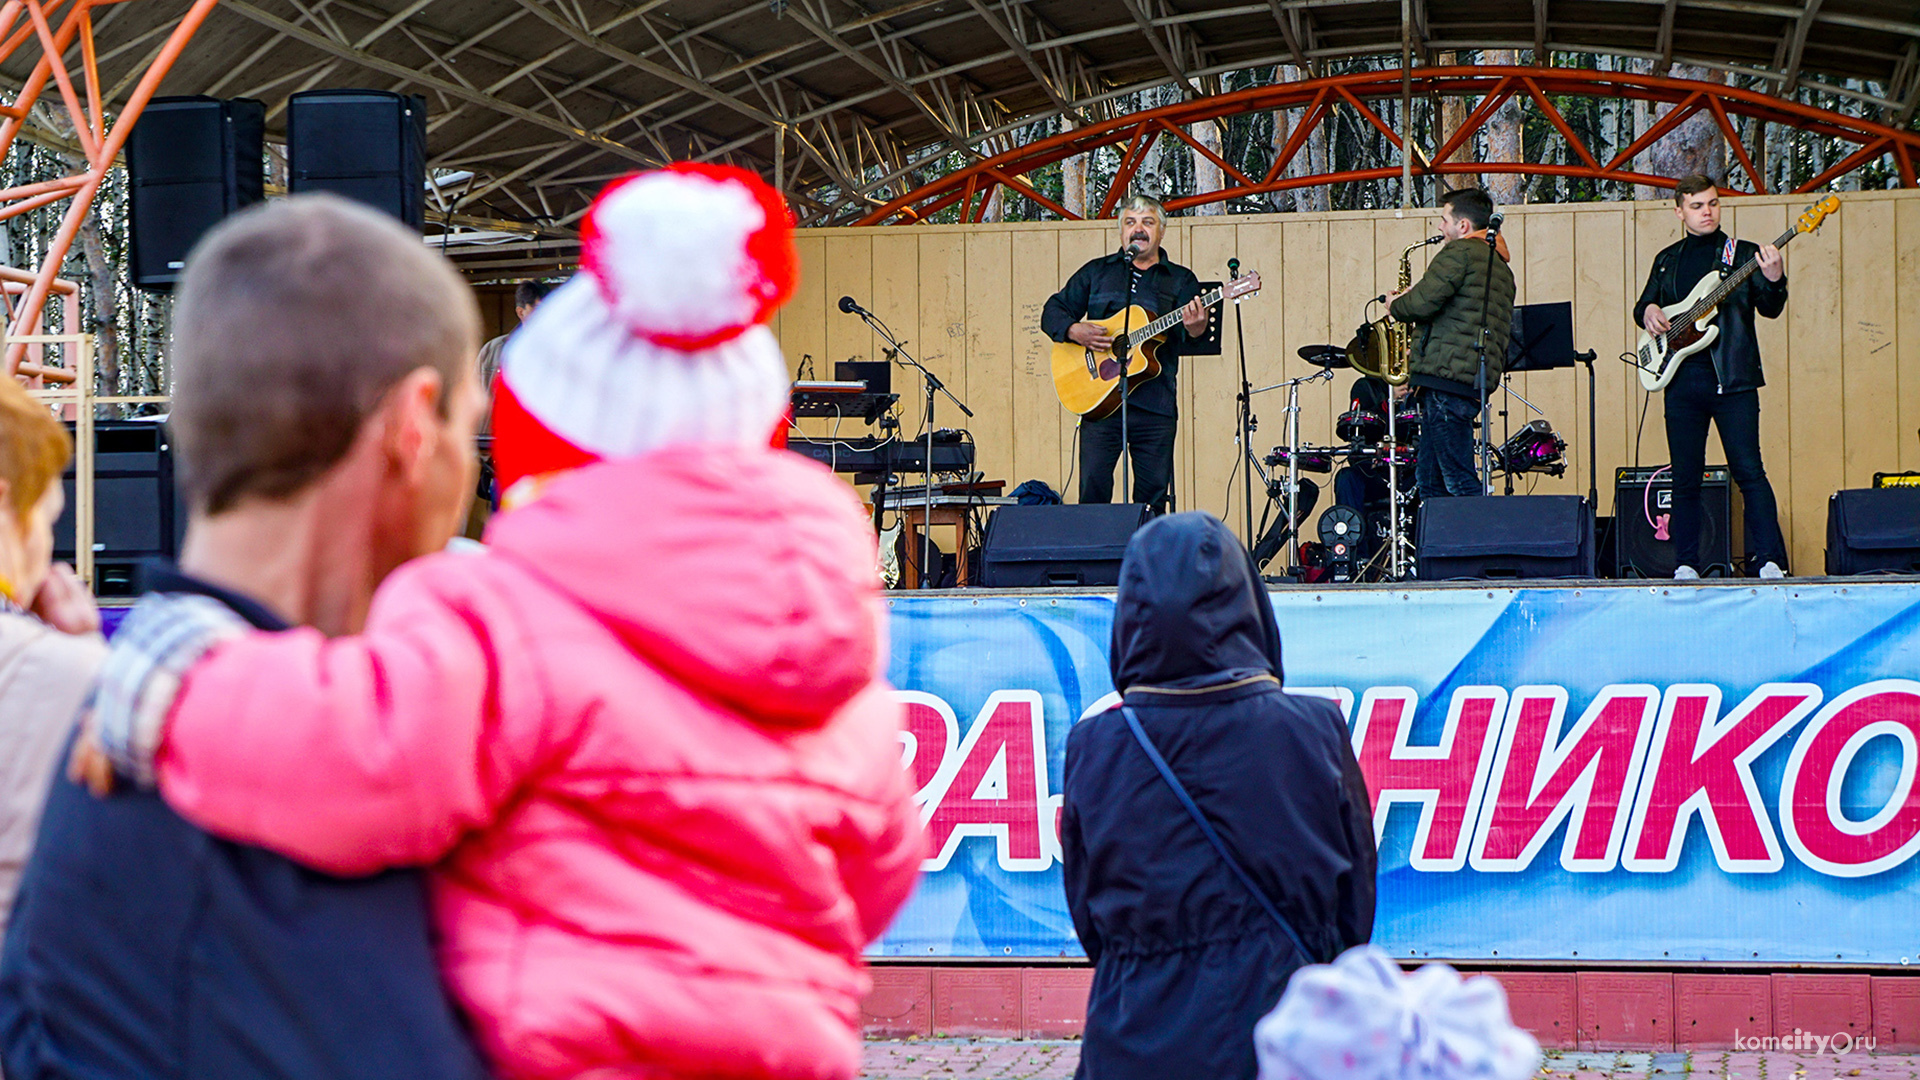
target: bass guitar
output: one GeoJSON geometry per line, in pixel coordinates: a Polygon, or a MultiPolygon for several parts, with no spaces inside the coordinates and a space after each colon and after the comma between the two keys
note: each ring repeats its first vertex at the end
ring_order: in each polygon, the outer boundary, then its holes
{"type": "MultiPolygon", "coordinates": [[[[1668,330],[1660,335],[1642,331],[1633,357],[1643,385],[1649,392],[1664,389],[1674,378],[1683,360],[1711,345],[1719,337],[1720,327],[1713,322],[1719,305],[1758,268],[1757,255],[1723,277],[1716,272],[1703,277],[1686,298],[1662,308],[1671,323],[1668,330]]],[[[1840,208],[1837,196],[1830,195],[1807,208],[1773,246],[1783,249],[1795,236],[1816,230],[1828,215],[1840,208]]]]}
{"type": "MultiPolygon", "coordinates": [[[[1100,349],[1071,342],[1053,344],[1051,362],[1056,391],[1065,409],[1095,420],[1109,416],[1120,407],[1121,356],[1125,356],[1127,384],[1129,389],[1158,376],[1162,369],[1156,354],[1165,332],[1183,321],[1179,310],[1157,318],[1137,304],[1107,318],[1087,321],[1106,330],[1114,339],[1111,349],[1100,349]]],[[[1197,297],[1208,308],[1257,293],[1262,286],[1258,273],[1249,273],[1197,297]]]]}

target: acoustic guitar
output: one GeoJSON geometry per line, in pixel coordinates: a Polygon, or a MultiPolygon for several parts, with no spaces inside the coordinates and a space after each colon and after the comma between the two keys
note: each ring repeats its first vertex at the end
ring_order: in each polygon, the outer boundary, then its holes
{"type": "MultiPolygon", "coordinates": [[[[1713,323],[1719,305],[1758,268],[1757,255],[1723,277],[1716,271],[1703,276],[1686,298],[1661,308],[1671,322],[1668,331],[1658,335],[1643,331],[1633,356],[1644,387],[1649,392],[1663,389],[1673,380],[1683,360],[1717,341],[1721,327],[1713,323]]],[[[1807,208],[1773,246],[1783,248],[1797,235],[1814,231],[1840,205],[1837,196],[1830,195],[1807,208]]]]}
{"type": "MultiPolygon", "coordinates": [[[[1069,341],[1052,346],[1052,369],[1056,390],[1064,408],[1097,421],[1110,415],[1120,407],[1121,355],[1126,357],[1127,392],[1162,373],[1157,351],[1166,332],[1183,321],[1178,310],[1157,318],[1137,304],[1107,318],[1087,321],[1105,329],[1114,339],[1113,348],[1102,350],[1069,341]]],[[[1235,300],[1257,293],[1262,286],[1258,273],[1249,273],[1197,297],[1208,309],[1227,300],[1235,300]]]]}

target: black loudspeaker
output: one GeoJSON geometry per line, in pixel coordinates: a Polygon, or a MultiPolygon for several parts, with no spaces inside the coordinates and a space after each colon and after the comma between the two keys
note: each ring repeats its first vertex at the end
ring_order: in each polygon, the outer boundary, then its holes
{"type": "Polygon", "coordinates": [[[1841,490],[1830,496],[1827,528],[1826,573],[1833,576],[1877,572],[1920,573],[1920,487],[1892,487],[1888,488],[1841,490]]]}
{"type": "Polygon", "coordinates": [[[424,226],[426,167],[426,107],[423,97],[372,90],[321,90],[292,94],[288,104],[289,188],[292,193],[328,191],[388,212],[416,230],[424,226]]]}
{"type": "MultiPolygon", "coordinates": [[[[1668,531],[1672,502],[1671,470],[1661,466],[1618,468],[1616,474],[1615,522],[1616,526],[1615,576],[1624,577],[1671,579],[1678,563],[1668,531]]],[[[1732,555],[1733,513],[1731,475],[1725,466],[1708,467],[1703,476],[1700,557],[1703,564],[1694,568],[1704,577],[1738,576],[1732,555]]]]}
{"type": "Polygon", "coordinates": [[[155,98],[142,113],[126,144],[130,199],[129,219],[133,283],[143,289],[167,291],[178,282],[188,252],[209,229],[230,215],[264,199],[263,151],[264,103],[253,100],[190,96],[155,98]]]}
{"type": "MultiPolygon", "coordinates": [[[[102,596],[133,594],[136,565],[145,558],[176,558],[183,539],[187,515],[176,489],[170,440],[163,424],[154,421],[102,421],[95,424],[94,547],[96,590],[102,596]]],[[[63,478],[67,505],[54,527],[54,558],[72,563],[75,556],[75,472],[71,463],[63,478]]]]}
{"type": "Polygon", "coordinates": [[[1593,577],[1594,573],[1593,519],[1584,498],[1576,496],[1473,496],[1437,498],[1423,502],[1419,510],[1417,567],[1420,579],[1593,577]]]}
{"type": "Polygon", "coordinates": [[[1088,504],[1084,505],[1013,505],[1000,507],[989,520],[982,546],[983,584],[988,587],[1036,587],[1086,585],[1116,585],[1129,537],[1149,518],[1145,504],[1088,504]]]}

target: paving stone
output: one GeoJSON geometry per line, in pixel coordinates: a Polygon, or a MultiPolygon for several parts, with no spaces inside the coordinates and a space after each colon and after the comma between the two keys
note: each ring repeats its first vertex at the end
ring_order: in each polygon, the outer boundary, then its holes
{"type": "MultiPolygon", "coordinates": [[[[1549,1051],[1543,1063],[1543,1080],[1638,1080],[1691,1072],[1707,1080],[1920,1080],[1920,1054],[1868,1054],[1827,1055],[1710,1051],[1679,1053],[1549,1051]]],[[[1075,1040],[1026,1040],[983,1038],[871,1040],[866,1043],[862,1080],[1071,1080],[1079,1059],[1079,1043],[1075,1040]]]]}

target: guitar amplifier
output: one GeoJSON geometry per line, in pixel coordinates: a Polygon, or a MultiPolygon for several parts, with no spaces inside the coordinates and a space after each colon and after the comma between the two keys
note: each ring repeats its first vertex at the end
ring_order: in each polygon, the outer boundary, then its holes
{"type": "MultiPolygon", "coordinates": [[[[1615,577],[1671,579],[1678,564],[1668,530],[1672,506],[1671,470],[1664,466],[1623,467],[1616,470],[1615,529],[1615,577]]],[[[1700,550],[1702,565],[1695,568],[1703,577],[1736,575],[1731,544],[1733,517],[1731,474],[1725,466],[1711,466],[1703,475],[1700,550]]]]}

